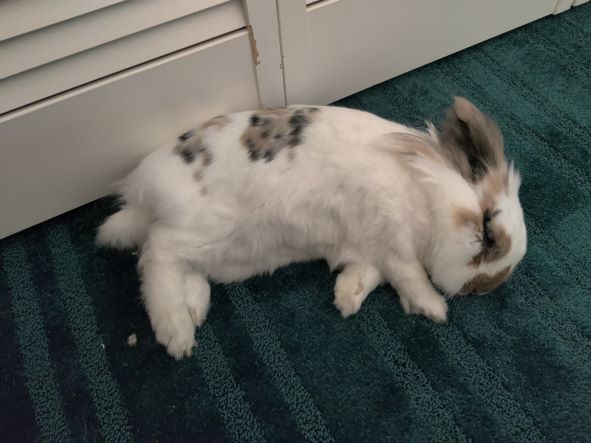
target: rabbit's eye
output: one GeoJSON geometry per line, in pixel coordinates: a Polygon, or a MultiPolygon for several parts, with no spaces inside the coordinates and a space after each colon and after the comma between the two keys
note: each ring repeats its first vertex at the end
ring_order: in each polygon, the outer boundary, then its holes
{"type": "Polygon", "coordinates": [[[483,212],[483,236],[482,241],[485,248],[492,248],[496,243],[495,235],[491,225],[492,219],[501,211],[497,210],[492,212],[488,209],[483,212]]]}

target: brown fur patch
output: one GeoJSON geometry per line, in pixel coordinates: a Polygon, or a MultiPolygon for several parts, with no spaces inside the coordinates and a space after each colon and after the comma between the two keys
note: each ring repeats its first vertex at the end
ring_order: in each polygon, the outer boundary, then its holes
{"type": "Polygon", "coordinates": [[[466,226],[474,226],[478,231],[482,231],[482,222],[483,220],[482,213],[478,213],[465,208],[456,208],[453,214],[455,223],[457,227],[466,226]]]}
{"type": "Polygon", "coordinates": [[[292,148],[303,143],[302,137],[304,129],[313,121],[313,116],[319,108],[279,108],[281,109],[261,110],[253,113],[249,120],[249,125],[241,135],[241,143],[245,146],[252,161],[263,159],[267,162],[272,161],[284,148],[292,148]]]}
{"type": "Polygon", "coordinates": [[[189,133],[191,134],[179,139],[179,141],[173,151],[180,156],[186,164],[191,164],[198,160],[201,160],[201,168],[205,168],[213,162],[213,155],[204,143],[200,136],[189,133]]]}
{"type": "Polygon", "coordinates": [[[472,279],[464,284],[461,290],[461,293],[475,293],[480,294],[492,291],[493,290],[508,279],[510,275],[510,268],[509,266],[492,276],[482,273],[477,275],[472,279]]]}
{"type": "Polygon", "coordinates": [[[220,129],[224,127],[228,124],[229,124],[230,120],[226,115],[220,115],[215,117],[214,117],[201,125],[201,129],[214,128],[220,129]]]}
{"type": "Polygon", "coordinates": [[[489,173],[485,178],[485,186],[489,192],[495,195],[503,192],[507,193],[508,179],[508,172],[505,164],[503,164],[502,167],[493,169],[489,173]]]}
{"type": "Polygon", "coordinates": [[[496,199],[493,193],[489,190],[485,191],[479,203],[481,208],[482,213],[483,212],[487,210],[492,211],[496,206],[496,199]]]}

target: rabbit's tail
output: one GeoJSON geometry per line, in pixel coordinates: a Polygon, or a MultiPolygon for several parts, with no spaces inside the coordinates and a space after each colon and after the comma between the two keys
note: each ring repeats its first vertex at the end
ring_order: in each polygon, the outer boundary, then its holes
{"type": "Polygon", "coordinates": [[[109,217],[99,228],[97,239],[98,244],[108,246],[119,249],[130,249],[138,246],[142,244],[148,229],[150,222],[150,215],[142,208],[129,205],[125,205],[117,212],[109,217]]]}

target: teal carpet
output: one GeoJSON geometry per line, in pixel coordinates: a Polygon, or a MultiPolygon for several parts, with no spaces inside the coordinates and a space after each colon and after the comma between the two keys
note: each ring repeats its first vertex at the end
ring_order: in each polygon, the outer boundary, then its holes
{"type": "Polygon", "coordinates": [[[114,210],[113,199],[100,200],[0,242],[0,441],[332,441],[591,441],[591,4],[535,23],[342,100],[339,105],[363,109],[410,124],[421,124],[424,118],[438,119],[455,94],[467,97],[496,119],[505,134],[508,156],[514,159],[524,178],[521,195],[529,233],[529,253],[511,280],[491,296],[462,298],[451,303],[450,322],[443,326],[403,314],[393,290],[386,286],[370,296],[357,317],[343,321],[332,305],[334,277],[322,262],[290,266],[271,277],[254,278],[242,284],[213,287],[213,305],[206,325],[198,334],[199,347],[194,356],[179,363],[170,358],[155,341],[137,294],[136,255],[96,249],[93,233],[103,218],[114,210]],[[131,333],[137,334],[137,347],[125,344],[131,333]]]}

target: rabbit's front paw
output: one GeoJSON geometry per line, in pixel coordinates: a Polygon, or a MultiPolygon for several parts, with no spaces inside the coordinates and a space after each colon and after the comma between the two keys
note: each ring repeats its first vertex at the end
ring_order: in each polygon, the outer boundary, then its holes
{"type": "Polygon", "coordinates": [[[349,316],[358,312],[368,293],[365,287],[364,288],[361,276],[354,273],[341,273],[337,278],[335,286],[335,294],[334,303],[344,319],[349,316]]]}
{"type": "Polygon", "coordinates": [[[195,332],[195,327],[192,319],[188,311],[185,306],[180,306],[174,309],[170,308],[163,312],[152,312],[150,316],[155,333],[157,342],[165,346],[169,354],[178,360],[186,356],[190,356],[193,348],[196,344],[194,336],[195,332]]]}
{"type": "Polygon", "coordinates": [[[335,287],[335,295],[334,304],[341,314],[343,318],[347,317],[358,312],[363,302],[367,297],[382,281],[382,276],[379,270],[372,265],[363,263],[350,263],[344,267],[337,277],[335,287]]]}
{"type": "Polygon", "coordinates": [[[433,294],[413,296],[414,297],[400,297],[400,302],[403,309],[406,314],[420,314],[438,323],[443,323],[447,321],[448,306],[446,301],[440,294],[433,293],[433,294]]]}
{"type": "Polygon", "coordinates": [[[200,274],[194,273],[192,274],[188,274],[185,279],[185,286],[184,299],[193,323],[196,327],[201,327],[205,320],[210,306],[210,287],[206,279],[200,274]]]}

